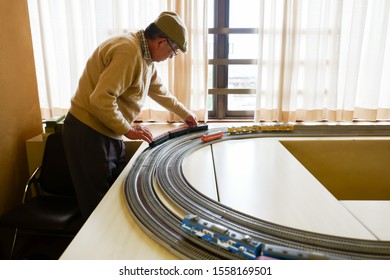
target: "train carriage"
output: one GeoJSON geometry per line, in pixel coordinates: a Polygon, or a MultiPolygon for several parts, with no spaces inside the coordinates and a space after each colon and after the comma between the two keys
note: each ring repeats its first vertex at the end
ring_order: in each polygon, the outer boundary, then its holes
{"type": "Polygon", "coordinates": [[[263,248],[263,256],[284,260],[325,260],[329,259],[329,257],[319,253],[312,252],[295,249],[287,248],[283,246],[281,246],[265,244],[263,248]]]}
{"type": "Polygon", "coordinates": [[[151,143],[149,145],[151,148],[164,143],[169,140],[178,137],[185,135],[189,133],[196,132],[204,131],[208,129],[208,125],[206,124],[202,124],[204,125],[199,125],[195,127],[189,127],[186,125],[182,125],[178,127],[160,135],[154,138],[153,139],[151,143]]]}
{"type": "Polygon", "coordinates": [[[204,135],[201,136],[201,140],[204,142],[209,142],[215,140],[220,139],[224,136],[224,132],[220,131],[212,132],[207,131],[204,135]]]}
{"type": "Polygon", "coordinates": [[[245,126],[233,127],[229,127],[227,131],[228,133],[232,135],[239,134],[247,134],[263,132],[283,132],[292,131],[295,129],[294,125],[290,124],[282,123],[276,123],[278,124],[260,125],[245,126]]]}
{"type": "Polygon", "coordinates": [[[221,225],[200,218],[196,215],[188,214],[183,218],[182,225],[183,230],[193,235],[195,235],[210,243],[212,243],[236,254],[244,257],[250,259],[256,259],[260,254],[262,245],[260,241],[254,239],[247,235],[237,232],[231,230],[221,225]]]}

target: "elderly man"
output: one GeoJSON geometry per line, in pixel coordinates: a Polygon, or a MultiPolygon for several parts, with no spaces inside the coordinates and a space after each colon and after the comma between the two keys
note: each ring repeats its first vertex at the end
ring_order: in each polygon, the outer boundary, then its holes
{"type": "Polygon", "coordinates": [[[99,45],[87,62],[76,91],[71,101],[71,107],[66,117],[63,128],[63,135],[66,154],[77,197],[83,215],[86,219],[97,205],[125,166],[125,152],[122,137],[125,136],[130,139],[140,139],[150,143],[153,137],[150,131],[145,127],[133,124],[142,108],[147,95],[168,110],[179,116],[189,126],[197,126],[197,118],[165,88],[157,74],[154,63],[163,61],[176,55],[181,50],[184,54],[187,50],[187,30],[181,18],[173,12],[162,12],[159,17],[144,30],[111,38],[99,45]]]}

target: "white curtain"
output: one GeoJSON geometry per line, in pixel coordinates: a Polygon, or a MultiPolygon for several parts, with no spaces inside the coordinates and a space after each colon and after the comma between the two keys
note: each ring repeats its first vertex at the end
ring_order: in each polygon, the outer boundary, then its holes
{"type": "MultiPolygon", "coordinates": [[[[258,75],[255,121],[342,121],[365,120],[374,121],[390,119],[390,81],[387,77],[390,69],[390,0],[260,0],[258,75]]],[[[207,121],[207,21],[206,0],[29,0],[29,7],[42,115],[45,118],[66,113],[70,105],[69,101],[76,88],[78,80],[87,59],[98,43],[116,34],[143,29],[164,10],[175,10],[184,20],[190,33],[188,54],[182,54],[167,62],[157,64],[159,73],[170,90],[188,107],[197,114],[198,119],[207,121]]],[[[145,121],[174,121],[178,119],[153,102],[148,100],[139,119],[145,121]]]]}
{"type": "MultiPolygon", "coordinates": [[[[189,50],[186,55],[181,54],[168,62],[156,64],[160,75],[168,87],[188,108],[196,113],[199,120],[205,120],[206,115],[205,106],[207,83],[207,61],[206,40],[207,26],[204,14],[206,7],[205,0],[176,1],[164,0],[28,0],[38,84],[42,114],[43,119],[67,113],[70,104],[70,100],[75,90],[86,61],[100,42],[114,35],[144,29],[164,10],[173,10],[181,16],[187,25],[190,39],[189,44],[189,50]]],[[[140,116],[140,120],[149,121],[175,121],[175,117],[149,99],[140,116]]]]}
{"type": "Polygon", "coordinates": [[[260,46],[259,51],[259,69],[255,121],[351,121],[358,120],[377,121],[390,119],[390,81],[388,77],[390,68],[390,20],[389,16],[390,0],[260,0],[259,35],[260,46]]]}

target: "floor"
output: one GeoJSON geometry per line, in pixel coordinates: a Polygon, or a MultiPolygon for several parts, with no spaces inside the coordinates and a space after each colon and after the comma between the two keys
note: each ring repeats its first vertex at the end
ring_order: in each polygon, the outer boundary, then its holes
{"type": "MultiPolygon", "coordinates": [[[[14,253],[12,259],[19,260],[54,260],[59,259],[62,253],[66,248],[73,238],[71,237],[58,237],[38,236],[34,236],[27,234],[19,234],[17,242],[14,253]]],[[[13,230],[9,229],[0,229],[0,259],[5,260],[10,258],[10,254],[11,246],[13,238],[13,230]]]]}

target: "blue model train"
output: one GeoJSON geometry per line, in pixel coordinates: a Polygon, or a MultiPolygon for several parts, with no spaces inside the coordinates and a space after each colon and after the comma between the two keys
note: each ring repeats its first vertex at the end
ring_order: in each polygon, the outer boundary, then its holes
{"type": "Polygon", "coordinates": [[[248,235],[235,231],[216,223],[203,219],[196,215],[192,214],[187,214],[182,220],[182,229],[188,233],[196,236],[208,242],[225,249],[239,256],[249,259],[269,258],[273,259],[296,260],[330,259],[328,257],[319,253],[289,248],[282,246],[261,243],[261,241],[248,235]]]}
{"type": "Polygon", "coordinates": [[[256,259],[260,254],[261,249],[261,245],[262,245],[260,241],[252,238],[248,235],[233,231],[223,226],[200,218],[197,215],[189,214],[184,217],[182,224],[182,228],[187,232],[195,235],[207,241],[243,257],[250,259],[256,259]]]}

